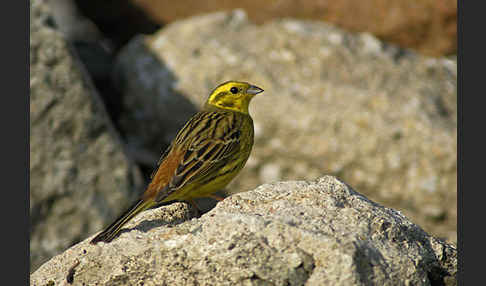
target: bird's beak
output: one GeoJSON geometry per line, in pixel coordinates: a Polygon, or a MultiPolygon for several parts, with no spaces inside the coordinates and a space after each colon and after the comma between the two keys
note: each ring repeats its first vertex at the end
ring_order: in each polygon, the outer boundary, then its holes
{"type": "Polygon", "coordinates": [[[248,93],[246,94],[254,95],[258,94],[264,91],[264,90],[256,86],[250,85],[246,92],[248,93]]]}

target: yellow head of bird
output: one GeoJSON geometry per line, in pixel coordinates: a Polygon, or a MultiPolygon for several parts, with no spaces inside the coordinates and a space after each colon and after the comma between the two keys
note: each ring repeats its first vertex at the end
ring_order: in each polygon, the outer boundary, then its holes
{"type": "Polygon", "coordinates": [[[229,81],[218,85],[211,93],[208,98],[206,103],[206,107],[211,107],[211,106],[223,109],[231,110],[243,113],[248,114],[248,110],[249,104],[252,98],[257,94],[263,92],[263,89],[245,82],[229,81]]]}

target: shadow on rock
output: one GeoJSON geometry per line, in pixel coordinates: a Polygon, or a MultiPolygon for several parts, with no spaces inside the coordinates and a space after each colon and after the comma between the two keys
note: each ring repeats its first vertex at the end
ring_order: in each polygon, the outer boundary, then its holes
{"type": "Polygon", "coordinates": [[[122,109],[118,124],[120,131],[125,139],[132,157],[145,168],[146,173],[150,174],[160,155],[168,146],[179,130],[184,124],[198,109],[185,97],[176,91],[177,78],[163,62],[159,61],[157,57],[149,52],[143,43],[143,37],[136,38],[123,48],[116,58],[112,75],[113,82],[122,96],[122,109]]]}

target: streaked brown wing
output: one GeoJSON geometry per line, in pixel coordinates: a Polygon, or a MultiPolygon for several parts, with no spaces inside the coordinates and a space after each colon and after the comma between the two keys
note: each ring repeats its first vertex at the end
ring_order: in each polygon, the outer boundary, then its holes
{"type": "Polygon", "coordinates": [[[207,116],[207,112],[199,112],[194,115],[181,129],[178,133],[174,141],[171,143],[158,160],[157,165],[154,169],[150,177],[151,181],[158,171],[160,167],[162,162],[166,159],[172,148],[175,144],[179,146],[184,146],[184,142],[194,130],[194,129],[198,124],[200,122],[207,116]]]}
{"type": "Polygon", "coordinates": [[[149,193],[155,195],[155,200],[159,202],[165,199],[172,193],[190,183],[204,179],[209,179],[208,175],[214,175],[216,170],[224,166],[240,148],[240,122],[231,114],[226,114],[218,112],[209,112],[205,111],[197,114],[183,127],[174,140],[165,157],[163,156],[159,162],[161,170],[156,171],[149,188],[149,193]]]}
{"type": "Polygon", "coordinates": [[[213,172],[221,168],[228,163],[233,156],[240,148],[240,130],[227,130],[231,132],[222,138],[218,139],[208,138],[190,146],[187,150],[170,183],[170,189],[178,189],[189,183],[203,179],[213,172]]]}

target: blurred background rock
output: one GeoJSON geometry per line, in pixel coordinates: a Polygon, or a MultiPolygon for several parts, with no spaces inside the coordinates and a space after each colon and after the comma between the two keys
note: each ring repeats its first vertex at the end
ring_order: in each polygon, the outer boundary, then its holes
{"type": "Polygon", "coordinates": [[[199,1],[195,0],[175,1],[143,0],[132,0],[133,4],[145,11],[155,22],[163,24],[182,18],[202,13],[240,8],[245,10],[249,18],[256,23],[261,24],[277,18],[290,18],[320,20],[331,23],[350,31],[361,32],[368,32],[385,41],[416,50],[426,55],[437,56],[452,54],[456,52],[457,46],[457,1],[449,0],[423,0],[419,1],[399,0],[374,0],[370,1],[348,0],[335,1],[329,0],[287,0],[269,1],[247,0],[240,1],[220,0],[199,1]]]}
{"type": "MultiPolygon", "coordinates": [[[[117,1],[35,0],[31,2],[31,167],[31,272],[50,257],[99,230],[124,208],[144,186],[159,156],[184,122],[199,106],[211,89],[226,79],[246,80],[263,87],[267,91],[250,110],[255,119],[256,141],[252,156],[243,172],[227,189],[227,193],[244,191],[265,183],[282,180],[314,179],[325,174],[336,175],[372,199],[401,211],[428,232],[451,242],[456,242],[456,188],[457,82],[455,53],[457,48],[456,2],[443,0],[411,1],[270,1],[186,1],[121,0],[117,1]],[[226,13],[206,14],[235,8],[245,9],[226,13]]],[[[206,209],[215,203],[206,201],[206,209]]]]}

